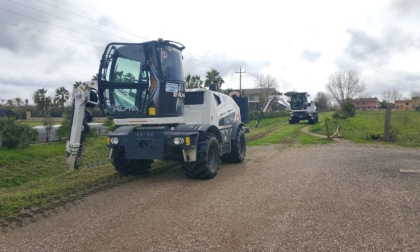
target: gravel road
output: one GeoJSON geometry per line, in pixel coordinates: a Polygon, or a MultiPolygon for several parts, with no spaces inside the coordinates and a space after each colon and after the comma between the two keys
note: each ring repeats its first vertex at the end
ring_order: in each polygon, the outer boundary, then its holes
{"type": "Polygon", "coordinates": [[[58,210],[56,214],[27,225],[0,234],[0,251],[420,251],[420,172],[420,151],[401,148],[354,144],[344,141],[331,144],[303,147],[286,147],[282,145],[263,146],[248,148],[247,160],[242,164],[223,165],[216,178],[206,181],[186,179],[178,169],[141,178],[134,181],[90,196],[58,210]],[[401,168],[415,173],[400,172],[401,168]]]}

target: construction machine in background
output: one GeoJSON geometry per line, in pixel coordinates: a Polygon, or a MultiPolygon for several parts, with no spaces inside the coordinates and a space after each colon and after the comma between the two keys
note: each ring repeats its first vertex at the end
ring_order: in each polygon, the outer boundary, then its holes
{"type": "Polygon", "coordinates": [[[224,162],[242,163],[246,155],[246,144],[245,133],[249,131],[241,120],[240,109],[231,97],[208,89],[198,89],[186,90],[182,62],[182,51],[185,47],[177,42],[159,39],[160,40],[141,43],[110,43],[105,49],[100,63],[97,88],[87,85],[80,86],[75,92],[74,101],[75,107],[72,122],[72,128],[67,146],[67,168],[74,169],[81,165],[83,146],[83,127],[86,123],[85,107],[89,104],[98,104],[103,114],[114,118],[114,124],[119,127],[107,136],[107,145],[109,149],[109,157],[117,172],[124,175],[134,175],[148,173],[154,160],[174,160],[182,162],[182,170],[189,178],[208,179],[215,177],[220,166],[220,160],[224,162]]]}
{"type": "Polygon", "coordinates": [[[290,102],[290,108],[291,110],[289,116],[289,124],[294,124],[298,123],[303,120],[307,120],[309,124],[313,124],[318,123],[318,111],[315,102],[311,101],[310,96],[307,92],[296,92],[291,95],[290,102]]]}
{"type": "Polygon", "coordinates": [[[267,100],[264,106],[259,115],[255,125],[255,128],[258,128],[260,122],[262,118],[264,113],[266,113],[269,108],[274,104],[276,103],[279,104],[289,111],[290,109],[290,105],[286,99],[281,95],[270,95],[267,100]]]}

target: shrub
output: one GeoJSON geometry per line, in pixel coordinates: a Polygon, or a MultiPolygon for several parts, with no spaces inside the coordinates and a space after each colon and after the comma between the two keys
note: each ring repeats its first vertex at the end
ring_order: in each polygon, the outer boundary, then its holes
{"type": "Polygon", "coordinates": [[[345,103],[342,107],[341,109],[343,113],[348,117],[346,118],[350,117],[354,117],[356,112],[356,110],[354,104],[350,103],[345,103]]]}
{"type": "Polygon", "coordinates": [[[346,119],[350,117],[354,117],[356,112],[356,110],[354,104],[350,103],[346,103],[342,105],[341,106],[338,110],[337,109],[334,113],[332,117],[338,119],[336,118],[346,119]]]}
{"type": "Polygon", "coordinates": [[[18,148],[26,148],[30,143],[34,143],[38,137],[38,132],[30,126],[25,124],[21,124],[17,121],[12,118],[5,119],[0,119],[0,133],[3,136],[4,146],[11,149],[18,148]]]}
{"type": "Polygon", "coordinates": [[[67,112],[64,115],[63,121],[62,121],[61,125],[56,132],[56,136],[60,137],[58,138],[61,139],[65,139],[69,136],[70,132],[71,120],[71,113],[67,112]]]}

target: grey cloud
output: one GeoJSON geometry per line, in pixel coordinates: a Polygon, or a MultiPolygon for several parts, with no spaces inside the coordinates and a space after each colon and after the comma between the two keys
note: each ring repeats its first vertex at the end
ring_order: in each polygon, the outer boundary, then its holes
{"type": "Polygon", "coordinates": [[[303,59],[311,63],[315,62],[316,61],[321,57],[322,53],[318,51],[314,51],[304,50],[302,53],[302,59],[303,59]]]}
{"type": "Polygon", "coordinates": [[[210,71],[213,68],[220,72],[220,75],[223,76],[229,75],[239,71],[240,66],[244,71],[245,69],[248,76],[256,77],[261,70],[262,69],[267,67],[271,64],[268,60],[264,61],[254,62],[248,62],[244,60],[230,58],[230,57],[224,54],[217,54],[207,55],[200,57],[192,54],[184,53],[184,71],[185,75],[190,74],[195,75],[199,75],[203,81],[205,80],[206,72],[210,71]]]}
{"type": "Polygon", "coordinates": [[[345,53],[356,60],[365,61],[369,61],[381,64],[387,63],[386,62],[391,53],[402,52],[408,48],[414,46],[417,42],[416,38],[394,27],[389,27],[378,37],[373,36],[361,30],[353,29],[348,29],[347,31],[351,36],[349,44],[345,50],[345,53]]]}
{"type": "Polygon", "coordinates": [[[395,0],[391,3],[390,7],[390,10],[395,12],[398,16],[405,17],[408,15],[415,18],[419,18],[420,20],[420,1],[416,0],[395,0]]]}
{"type": "Polygon", "coordinates": [[[49,42],[52,41],[59,43],[71,41],[78,41],[82,43],[97,45],[102,39],[106,40],[106,37],[112,36],[111,31],[109,35],[96,31],[101,29],[94,25],[100,26],[87,19],[83,19],[65,10],[70,9],[75,5],[70,1],[64,0],[50,5],[39,2],[31,2],[29,1],[20,3],[16,1],[4,2],[0,3],[0,13],[1,19],[0,26],[2,30],[0,34],[0,48],[4,48],[15,53],[28,53],[32,55],[47,49],[49,42]]]}
{"type": "Polygon", "coordinates": [[[420,74],[416,73],[399,71],[392,71],[380,70],[377,74],[372,80],[364,78],[364,76],[362,76],[366,81],[368,85],[368,89],[369,93],[373,94],[379,97],[384,91],[397,89],[399,91],[403,93],[403,96],[408,98],[410,94],[410,91],[414,91],[419,89],[420,79],[420,74]]]}

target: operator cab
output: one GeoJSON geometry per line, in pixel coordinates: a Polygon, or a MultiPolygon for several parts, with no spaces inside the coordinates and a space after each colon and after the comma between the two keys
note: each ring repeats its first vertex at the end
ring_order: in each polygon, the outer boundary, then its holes
{"type": "Polygon", "coordinates": [[[181,44],[171,41],[158,40],[144,43],[112,43],[107,46],[102,56],[99,71],[98,81],[99,97],[102,111],[105,115],[117,118],[167,117],[177,117],[183,115],[183,108],[185,93],[185,84],[182,63],[182,51],[185,47],[181,44]]]}
{"type": "Polygon", "coordinates": [[[308,106],[311,106],[311,102],[309,94],[305,92],[301,92],[303,93],[294,93],[291,97],[290,104],[291,110],[303,110],[307,109],[308,106]]]}

